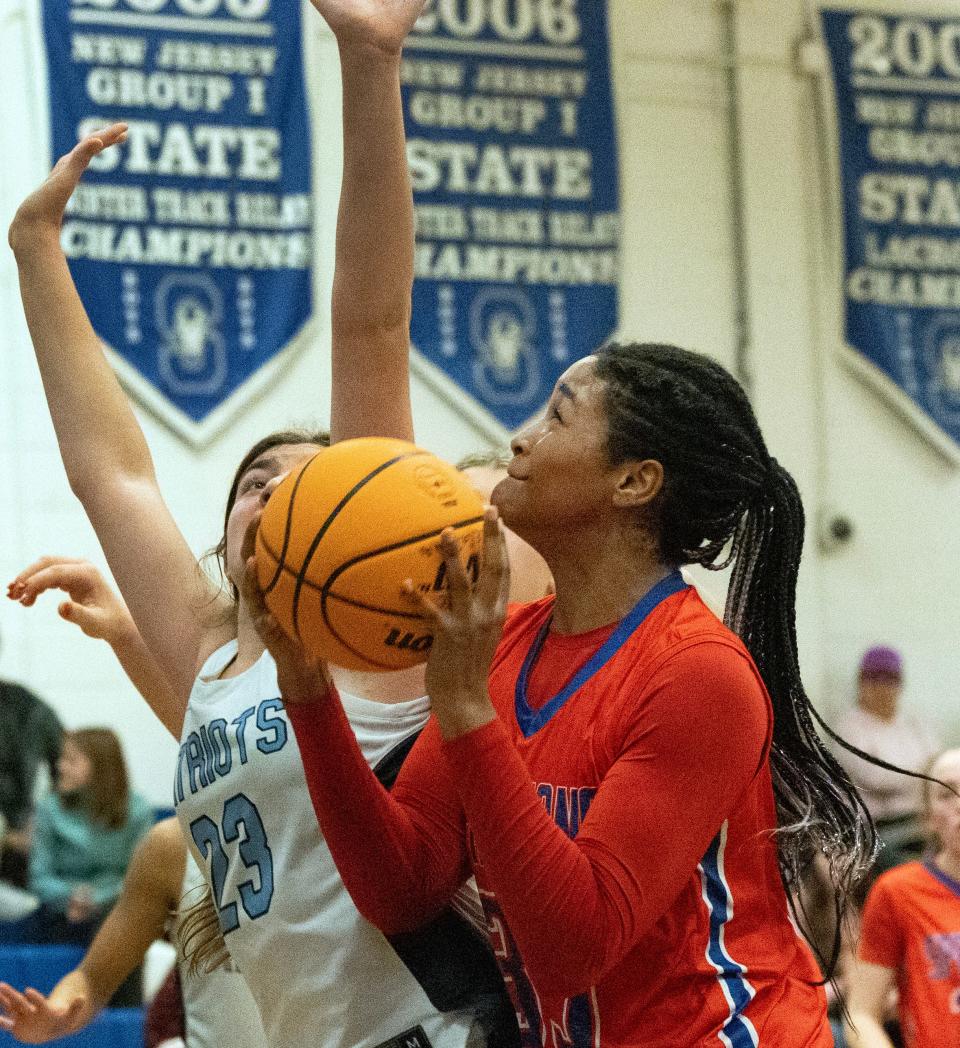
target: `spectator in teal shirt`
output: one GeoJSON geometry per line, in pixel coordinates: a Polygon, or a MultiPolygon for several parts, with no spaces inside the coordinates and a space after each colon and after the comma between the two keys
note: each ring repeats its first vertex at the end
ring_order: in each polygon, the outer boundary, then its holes
{"type": "Polygon", "coordinates": [[[153,813],[143,798],[129,790],[127,771],[119,741],[114,731],[102,728],[89,728],[66,733],[58,768],[57,788],[37,804],[30,864],[30,888],[42,904],[32,919],[29,937],[38,942],[64,942],[87,945],[120,893],[125,872],[138,841],[153,824],[153,813]]]}

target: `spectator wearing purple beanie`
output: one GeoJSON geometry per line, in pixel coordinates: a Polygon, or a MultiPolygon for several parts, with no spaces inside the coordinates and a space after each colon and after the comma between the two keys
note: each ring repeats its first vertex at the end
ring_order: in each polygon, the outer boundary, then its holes
{"type": "MultiPolygon", "coordinates": [[[[866,753],[907,770],[923,772],[943,746],[935,733],[913,713],[900,709],[903,686],[903,661],[900,653],[891,647],[880,645],[869,648],[863,655],[860,664],[856,704],[845,712],[837,726],[839,735],[866,753]]],[[[858,787],[886,846],[879,857],[878,871],[917,857],[922,847],[922,786],[919,780],[872,765],[839,747],[836,755],[858,787]]]]}

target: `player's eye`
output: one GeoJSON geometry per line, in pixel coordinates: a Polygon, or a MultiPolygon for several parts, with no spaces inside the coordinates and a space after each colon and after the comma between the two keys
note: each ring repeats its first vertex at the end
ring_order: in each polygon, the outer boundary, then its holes
{"type": "Polygon", "coordinates": [[[244,494],[251,490],[260,490],[266,485],[267,481],[265,478],[256,476],[245,479],[241,486],[240,493],[244,494]]]}

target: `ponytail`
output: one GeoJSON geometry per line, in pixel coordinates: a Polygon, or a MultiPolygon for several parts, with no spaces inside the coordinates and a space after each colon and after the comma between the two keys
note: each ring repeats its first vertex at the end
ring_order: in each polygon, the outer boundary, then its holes
{"type": "Polygon", "coordinates": [[[836,930],[828,959],[822,958],[828,976],[834,970],[840,947],[840,919],[858,881],[868,872],[876,857],[878,843],[872,819],[849,776],[820,737],[814,721],[825,727],[806,693],[800,676],[795,619],[796,587],[804,533],[804,514],[799,492],[791,475],[771,456],[763,491],[740,521],[733,539],[734,564],[724,616],[725,623],[741,637],[751,654],[770,695],[774,717],[770,765],[778,816],[778,850],[781,872],[791,901],[798,897],[802,877],[817,853],[825,858],[833,893],[836,930]]]}
{"type": "Polygon", "coordinates": [[[230,958],[209,886],[205,884],[192,891],[200,896],[187,905],[186,895],[180,904],[176,935],[176,946],[187,967],[188,975],[208,974],[228,963],[230,958]]]}
{"type": "MultiPolygon", "coordinates": [[[[805,692],[799,669],[795,614],[797,580],[804,535],[804,511],[794,478],[769,454],[747,396],[729,372],[708,358],[670,346],[648,344],[608,345],[597,352],[596,374],[605,385],[609,457],[612,463],[653,457],[664,466],[664,487],[645,524],[658,541],[661,559],[669,565],[698,564],[711,571],[733,565],[724,620],[740,636],[756,664],[772,701],[774,722],[770,766],[778,815],[777,846],[782,877],[792,905],[803,875],[816,854],[825,858],[839,919],[856,884],[874,862],[877,846],[874,824],[850,778],[819,736],[816,724],[826,729],[805,692]]],[[[827,971],[829,977],[839,954],[840,927],[838,919],[827,971]]],[[[878,764],[871,758],[838,739],[851,751],[878,764]]]]}

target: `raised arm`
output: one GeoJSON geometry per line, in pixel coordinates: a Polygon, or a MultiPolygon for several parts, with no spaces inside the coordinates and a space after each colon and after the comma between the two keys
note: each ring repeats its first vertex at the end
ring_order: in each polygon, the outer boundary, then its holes
{"type": "Polygon", "coordinates": [[[141,963],[149,945],[163,936],[167,919],[177,902],[183,875],[186,852],[175,820],[170,819],[156,825],[138,846],[125,879],[122,894],[99,931],[79,967],[65,976],[46,997],[31,987],[19,992],[5,983],[0,983],[0,1028],[6,1029],[16,1040],[26,1043],[41,1043],[73,1033],[89,1024],[107,1003],[126,977],[141,963]]]}
{"type": "Polygon", "coordinates": [[[400,89],[400,50],[426,0],[311,0],[337,37],[342,68],[344,162],[336,241],[336,260],[332,305],[332,365],[331,434],[333,441],[360,436],[385,436],[413,440],[409,387],[409,347],[414,241],[413,202],[406,156],[400,89]]]}
{"type": "Polygon", "coordinates": [[[74,285],[59,239],[64,208],[91,159],[106,148],[121,146],[126,125],[117,124],[84,139],[56,165],[47,181],[21,204],[8,236],[18,265],[22,301],[68,480],[94,527],[118,585],[144,639],[182,703],[186,702],[198,663],[222,638],[211,638],[212,624],[222,612],[212,583],[203,576],[190,549],[177,528],[159,492],[149,449],[130,405],[106,359],[74,285]]]}
{"type": "Polygon", "coordinates": [[[60,617],[77,625],[89,637],[107,641],[127,676],[161,722],[179,740],[183,719],[183,705],[147,648],[125,604],[91,563],[81,559],[45,556],[22,570],[8,586],[8,597],[30,608],[42,593],[52,589],[61,590],[69,597],[57,606],[60,617]]]}

